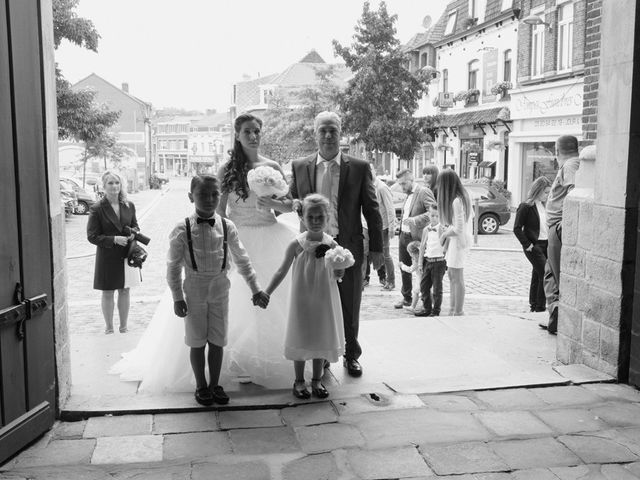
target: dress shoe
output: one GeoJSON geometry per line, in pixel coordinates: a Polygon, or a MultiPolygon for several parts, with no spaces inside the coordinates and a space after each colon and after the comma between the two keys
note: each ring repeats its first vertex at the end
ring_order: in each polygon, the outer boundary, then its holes
{"type": "Polygon", "coordinates": [[[431,312],[427,310],[423,309],[419,310],[417,310],[414,312],[414,316],[419,317],[426,317],[431,316],[431,312]]]}
{"type": "Polygon", "coordinates": [[[403,307],[407,307],[411,305],[411,301],[409,300],[403,299],[400,301],[393,305],[395,309],[402,309],[403,307]]]}
{"type": "Polygon", "coordinates": [[[356,359],[349,359],[345,358],[343,362],[344,365],[347,370],[348,374],[353,377],[360,377],[363,371],[361,366],[356,359]]]}
{"type": "Polygon", "coordinates": [[[194,394],[195,400],[201,405],[205,406],[209,406],[213,404],[214,400],[213,396],[211,392],[208,387],[197,388],[194,394]]]}
{"type": "Polygon", "coordinates": [[[217,385],[211,388],[212,397],[214,402],[221,405],[225,405],[229,403],[229,397],[225,392],[222,386],[217,385]]]}
{"type": "Polygon", "coordinates": [[[292,392],[295,397],[299,399],[309,399],[311,395],[306,386],[304,381],[299,381],[301,382],[296,381],[295,383],[294,381],[292,392]]]}
{"type": "Polygon", "coordinates": [[[395,289],[395,284],[391,283],[385,283],[382,287],[382,289],[386,291],[390,291],[395,289]]]}
{"type": "Polygon", "coordinates": [[[548,333],[553,334],[557,334],[558,314],[558,308],[556,307],[551,313],[549,317],[549,321],[547,329],[548,333]]]}

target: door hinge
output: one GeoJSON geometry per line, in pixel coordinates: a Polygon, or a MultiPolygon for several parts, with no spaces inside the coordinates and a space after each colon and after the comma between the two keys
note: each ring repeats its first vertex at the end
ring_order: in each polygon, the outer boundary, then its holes
{"type": "Polygon", "coordinates": [[[24,291],[22,286],[18,281],[14,293],[14,305],[10,307],[0,310],[0,329],[13,324],[17,324],[17,329],[16,334],[21,341],[24,337],[24,322],[39,314],[44,311],[49,307],[47,294],[42,294],[28,298],[24,298],[24,291]]]}

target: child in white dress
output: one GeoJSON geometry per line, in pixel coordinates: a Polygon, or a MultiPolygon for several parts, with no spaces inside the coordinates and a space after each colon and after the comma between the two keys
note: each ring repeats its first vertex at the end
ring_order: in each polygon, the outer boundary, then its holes
{"type": "Polygon", "coordinates": [[[328,222],[329,202],[324,196],[317,194],[310,194],[302,201],[302,220],[307,230],[296,237],[287,248],[284,259],[265,291],[270,295],[274,292],[293,264],[289,314],[285,337],[284,357],[294,362],[295,380],[293,387],[293,395],[301,399],[308,399],[311,395],[306,387],[304,376],[305,360],[312,360],[313,373],[311,386],[313,395],[318,398],[326,398],[329,394],[321,381],[325,359],[336,363],[344,352],[344,335],[343,318],[337,281],[344,275],[344,270],[329,270],[325,264],[324,253],[338,244],[324,231],[328,222]]]}

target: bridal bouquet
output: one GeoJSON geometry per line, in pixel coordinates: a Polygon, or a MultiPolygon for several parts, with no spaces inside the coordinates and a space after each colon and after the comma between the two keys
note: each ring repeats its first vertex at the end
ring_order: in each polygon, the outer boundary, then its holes
{"type": "Polygon", "coordinates": [[[258,197],[265,197],[276,198],[285,196],[288,192],[289,188],[284,178],[280,172],[269,166],[261,166],[248,171],[247,177],[248,184],[250,189],[255,192],[258,197]]]}
{"type": "MultiPolygon", "coordinates": [[[[326,267],[333,273],[334,270],[343,270],[355,265],[355,260],[351,252],[347,249],[338,245],[325,252],[324,257],[326,267]]],[[[342,279],[338,279],[339,283],[342,279]]]]}

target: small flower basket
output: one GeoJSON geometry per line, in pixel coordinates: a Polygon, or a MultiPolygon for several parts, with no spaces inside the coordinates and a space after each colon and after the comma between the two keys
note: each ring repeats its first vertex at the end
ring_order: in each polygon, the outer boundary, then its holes
{"type": "Polygon", "coordinates": [[[505,81],[499,82],[494,85],[491,89],[491,94],[498,96],[498,95],[502,98],[507,98],[509,94],[508,95],[508,91],[513,88],[512,82],[505,81]]]}
{"type": "Polygon", "coordinates": [[[421,68],[422,72],[429,78],[431,79],[435,79],[439,76],[439,71],[435,68],[431,66],[428,65],[421,68]]]}
{"type": "Polygon", "coordinates": [[[461,101],[465,101],[465,106],[474,105],[478,103],[478,99],[480,92],[478,89],[469,89],[469,90],[458,92],[454,98],[455,102],[461,101]]]}

